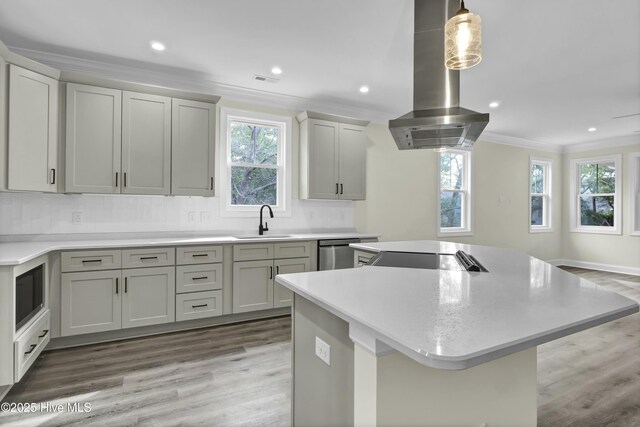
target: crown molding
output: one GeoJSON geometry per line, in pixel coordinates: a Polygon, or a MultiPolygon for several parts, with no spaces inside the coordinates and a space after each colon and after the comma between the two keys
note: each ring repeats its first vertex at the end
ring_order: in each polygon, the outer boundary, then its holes
{"type": "Polygon", "coordinates": [[[592,151],[628,146],[633,144],[640,146],[640,134],[636,135],[629,135],[594,141],[573,144],[564,146],[563,153],[572,153],[592,151]]]}
{"type": "Polygon", "coordinates": [[[526,139],[502,135],[489,132],[483,132],[479,138],[479,140],[493,143],[518,147],[539,151],[559,153],[563,152],[563,145],[534,141],[526,139]]]}
{"type": "Polygon", "coordinates": [[[147,68],[90,59],[84,59],[71,56],[9,46],[11,51],[63,71],[89,74],[105,78],[130,82],[205,93],[220,96],[224,99],[283,110],[303,111],[308,110],[315,110],[338,115],[362,118],[381,123],[387,123],[391,113],[336,101],[322,101],[296,96],[220,83],[213,80],[212,76],[205,73],[172,67],[153,68],[153,63],[147,68]]]}

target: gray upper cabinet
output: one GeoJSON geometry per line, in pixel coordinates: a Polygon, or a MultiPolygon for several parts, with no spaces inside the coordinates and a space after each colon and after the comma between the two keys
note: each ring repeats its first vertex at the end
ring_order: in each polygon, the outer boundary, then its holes
{"type": "Polygon", "coordinates": [[[173,98],[172,103],[172,181],[171,195],[199,196],[214,196],[215,126],[215,105],[201,102],[178,99],[173,98]]]}
{"type": "Polygon", "coordinates": [[[57,137],[59,82],[54,79],[11,64],[9,68],[9,107],[8,130],[8,189],[13,190],[56,192],[57,157],[58,146],[57,137]]]}
{"type": "Polygon", "coordinates": [[[171,98],[147,94],[128,92],[123,92],[122,123],[122,183],[121,192],[131,194],[151,194],[170,195],[171,165],[171,98]]]}
{"type": "Polygon", "coordinates": [[[357,119],[312,112],[304,112],[297,116],[301,128],[300,145],[300,197],[307,199],[329,199],[362,200],[366,198],[366,138],[363,130],[369,122],[357,119]]]}
{"type": "Polygon", "coordinates": [[[98,87],[68,83],[67,88],[66,111],[66,161],[65,192],[96,193],[119,193],[122,177],[120,172],[121,154],[121,91],[98,87]]]}
{"type": "Polygon", "coordinates": [[[71,192],[111,194],[116,193],[170,195],[171,167],[171,98],[86,85],[68,83],[67,88],[66,137],[66,176],[65,191],[71,192]]]}

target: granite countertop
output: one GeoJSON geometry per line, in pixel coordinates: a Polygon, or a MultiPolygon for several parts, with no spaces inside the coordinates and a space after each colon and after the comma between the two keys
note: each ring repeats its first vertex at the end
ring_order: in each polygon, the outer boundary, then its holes
{"type": "Polygon", "coordinates": [[[490,272],[476,272],[367,266],[353,269],[278,275],[275,281],[341,318],[357,329],[427,366],[451,370],[465,369],[513,353],[637,312],[638,303],[616,293],[600,289],[594,284],[519,251],[490,247],[434,241],[409,241],[353,244],[353,248],[376,252],[382,250],[413,252],[453,253],[461,249],[477,258],[490,272]]]}
{"type": "Polygon", "coordinates": [[[341,231],[339,232],[298,233],[267,233],[263,236],[249,234],[197,236],[192,233],[179,234],[163,237],[137,237],[133,238],[105,236],[74,240],[18,241],[0,243],[0,266],[18,265],[52,251],[63,250],[76,250],[106,248],[126,248],[156,246],[177,246],[223,244],[258,243],[303,240],[338,239],[359,238],[378,238],[377,234],[341,231]]]}

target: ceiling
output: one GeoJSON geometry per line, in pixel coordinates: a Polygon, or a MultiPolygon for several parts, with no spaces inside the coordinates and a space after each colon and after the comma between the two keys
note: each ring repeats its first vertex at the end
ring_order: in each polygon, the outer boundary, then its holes
{"type": "MultiPolygon", "coordinates": [[[[335,110],[357,111],[362,118],[392,119],[412,110],[413,0],[228,0],[0,0],[0,40],[24,55],[39,51],[159,72],[197,76],[228,90],[274,94],[274,99],[295,98],[313,105],[335,106],[335,110]],[[252,81],[254,73],[269,76],[272,66],[283,68],[278,84],[252,81]],[[165,42],[167,50],[159,54],[149,48],[151,39],[165,42]],[[357,88],[368,84],[370,92],[362,95],[357,88]]],[[[486,132],[505,137],[562,145],[621,137],[640,137],[640,3],[636,0],[544,0],[525,2],[510,0],[468,0],[466,6],[483,18],[483,61],[478,66],[461,72],[461,106],[492,114],[486,132]],[[500,101],[500,107],[491,110],[487,105],[492,101],[500,101]],[[586,132],[589,127],[597,127],[597,132],[586,132]]]]}

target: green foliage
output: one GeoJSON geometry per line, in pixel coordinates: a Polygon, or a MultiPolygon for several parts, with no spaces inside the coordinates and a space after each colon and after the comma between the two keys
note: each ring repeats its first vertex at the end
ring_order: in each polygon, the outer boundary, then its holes
{"type": "Polygon", "coordinates": [[[580,219],[581,225],[610,227],[614,227],[614,200],[616,172],[614,163],[599,163],[595,164],[584,164],[580,165],[580,219]],[[601,194],[604,196],[592,196],[596,194],[601,194]]]}
{"type": "Polygon", "coordinates": [[[458,190],[462,189],[464,160],[462,154],[450,153],[440,153],[440,184],[441,188],[440,201],[440,226],[444,228],[458,227],[462,227],[462,196],[460,192],[454,191],[445,191],[448,190],[458,190]]]}
{"type": "Polygon", "coordinates": [[[257,205],[268,204],[273,205],[277,203],[278,156],[279,128],[235,121],[230,123],[232,169],[231,176],[231,204],[236,205],[257,205]]]}

